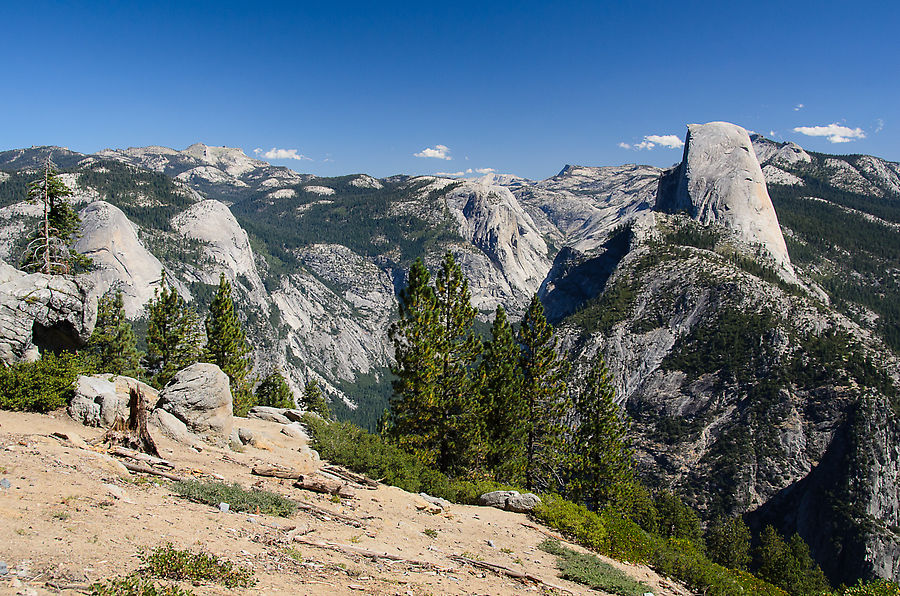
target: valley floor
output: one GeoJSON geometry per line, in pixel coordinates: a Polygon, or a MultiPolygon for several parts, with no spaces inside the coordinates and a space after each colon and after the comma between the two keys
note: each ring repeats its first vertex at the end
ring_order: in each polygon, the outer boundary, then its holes
{"type": "MultiPolygon", "coordinates": [[[[199,452],[154,434],[163,457],[174,464],[178,475],[221,480],[263,488],[338,514],[325,520],[299,510],[290,519],[219,511],[212,507],[191,502],[174,495],[166,480],[129,472],[100,448],[85,442],[100,436],[101,430],[80,426],[61,411],[46,415],[0,412],[0,478],[9,480],[10,487],[0,489],[0,562],[7,564],[10,574],[0,577],[0,594],[78,594],[92,582],[128,573],[140,567],[139,553],[170,542],[180,549],[205,550],[253,569],[258,582],[253,588],[229,590],[212,585],[186,586],[198,594],[373,594],[395,595],[458,594],[599,593],[559,578],[554,557],[537,548],[552,533],[522,515],[484,507],[454,505],[437,514],[418,496],[382,484],[377,490],[358,490],[356,498],[333,502],[332,498],[292,487],[292,481],[252,476],[251,466],[261,463],[280,464],[308,473],[322,464],[301,454],[298,441],[277,433],[278,425],[258,420],[235,419],[236,425],[253,430],[259,442],[241,453],[209,446],[199,452]],[[530,574],[546,584],[514,579],[452,559],[455,554],[530,574]],[[324,548],[320,544],[387,553],[416,563],[370,557],[324,548]],[[360,528],[340,520],[342,516],[360,521],[360,528]]],[[[653,594],[679,596],[690,593],[645,567],[606,560],[651,587],[653,594]]]]}

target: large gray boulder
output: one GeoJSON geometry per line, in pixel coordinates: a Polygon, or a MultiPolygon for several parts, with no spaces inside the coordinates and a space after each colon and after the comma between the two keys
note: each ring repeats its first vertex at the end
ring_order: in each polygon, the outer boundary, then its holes
{"type": "Polygon", "coordinates": [[[0,361],[8,365],[23,361],[33,361],[39,357],[38,349],[61,350],[74,350],[84,345],[92,333],[96,319],[96,300],[90,298],[88,286],[69,277],[38,274],[26,274],[0,260],[0,361]]]}
{"type": "Polygon", "coordinates": [[[89,375],[79,375],[75,383],[75,394],[68,407],[68,412],[71,417],[85,425],[108,427],[114,423],[118,416],[127,421],[129,414],[130,392],[132,388],[138,389],[143,396],[145,405],[148,412],[155,406],[158,398],[158,391],[150,386],[130,377],[105,374],[89,375]]]}
{"type": "Polygon", "coordinates": [[[517,491],[493,491],[479,496],[479,504],[483,506],[489,506],[509,511],[521,513],[528,513],[534,510],[535,506],[542,501],[538,496],[532,493],[525,493],[521,494],[517,491]]]}
{"type": "Polygon", "coordinates": [[[167,412],[184,423],[190,431],[207,438],[227,440],[231,433],[233,425],[232,400],[228,377],[217,365],[205,363],[197,363],[178,372],[160,392],[157,407],[167,412]]]}

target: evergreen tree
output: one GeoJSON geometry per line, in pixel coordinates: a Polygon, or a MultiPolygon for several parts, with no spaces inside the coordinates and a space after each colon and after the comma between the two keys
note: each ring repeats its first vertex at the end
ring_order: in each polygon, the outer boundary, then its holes
{"type": "Polygon", "coordinates": [[[439,362],[437,347],[438,341],[437,306],[433,288],[429,285],[430,275],[421,259],[417,259],[410,268],[407,287],[402,290],[398,297],[400,319],[389,328],[389,335],[394,345],[396,363],[390,368],[396,379],[392,382],[393,394],[390,401],[390,409],[383,425],[383,434],[399,446],[414,454],[426,464],[434,464],[436,460],[436,445],[439,439],[435,424],[439,362]]]}
{"type": "Polygon", "coordinates": [[[586,379],[584,388],[575,396],[575,412],[579,422],[571,443],[572,490],[575,497],[593,509],[608,506],[623,508],[628,506],[634,481],[634,476],[631,458],[632,454],[627,438],[628,422],[625,415],[615,403],[615,392],[608,369],[599,353],[586,379]]]}
{"type": "Polygon", "coordinates": [[[751,534],[749,529],[740,516],[736,516],[728,519],[719,517],[708,527],[706,537],[707,550],[711,559],[715,562],[728,568],[735,569],[747,570],[751,559],[750,554],[751,534]]]}
{"type": "Polygon", "coordinates": [[[42,176],[32,182],[28,189],[29,201],[41,204],[43,208],[43,216],[38,226],[32,234],[23,257],[21,266],[23,270],[55,274],[69,273],[74,266],[83,269],[90,265],[90,260],[70,249],[68,245],[79,228],[80,219],[67,200],[74,193],[63,181],[55,170],[54,165],[48,156],[42,176]]]}
{"type": "Polygon", "coordinates": [[[160,287],[155,290],[153,299],[148,303],[148,312],[147,353],[144,359],[145,367],[151,379],[151,383],[158,388],[164,386],[177,371],[197,362],[201,351],[202,333],[196,312],[186,304],[175,288],[169,285],[163,272],[160,287]]]}
{"type": "Polygon", "coordinates": [[[305,410],[319,415],[326,420],[331,420],[331,413],[324,395],[317,381],[313,379],[306,384],[302,400],[302,405],[305,410]]]}
{"type": "Polygon", "coordinates": [[[755,561],[757,569],[755,575],[783,589],[793,595],[819,594],[828,592],[828,583],[821,569],[810,556],[809,548],[798,534],[794,534],[790,540],[785,541],[772,526],[766,526],[760,534],[760,541],[755,553],[755,561]]]}
{"type": "Polygon", "coordinates": [[[440,363],[438,386],[438,411],[436,420],[440,434],[437,450],[437,468],[445,473],[464,472],[474,455],[471,450],[477,443],[477,428],[476,387],[472,372],[473,366],[482,349],[479,337],[474,333],[473,326],[477,312],[472,305],[467,281],[453,255],[448,251],[445,255],[435,280],[435,291],[439,332],[438,348],[440,363]]]}
{"type": "Polygon", "coordinates": [[[108,292],[98,301],[98,313],[96,325],[85,350],[96,358],[98,366],[102,371],[136,378],[141,375],[140,362],[140,354],[137,349],[135,336],[132,327],[125,314],[122,292],[117,290],[115,294],[108,292]]]}
{"type": "Polygon", "coordinates": [[[520,349],[502,306],[497,306],[491,332],[491,339],[485,346],[479,369],[482,421],[482,435],[484,443],[484,465],[496,481],[517,485],[524,484],[525,454],[525,424],[527,407],[522,390],[522,375],[519,365],[520,349]]]}
{"type": "Polygon", "coordinates": [[[472,329],[476,311],[471,305],[468,285],[452,254],[448,252],[444,258],[433,289],[429,284],[430,276],[421,260],[417,260],[410,270],[408,287],[400,293],[400,320],[391,327],[390,334],[395,346],[395,366],[391,369],[397,377],[393,384],[394,394],[385,434],[399,445],[414,453],[426,464],[435,465],[444,473],[462,472],[470,458],[476,424],[473,400],[474,388],[471,369],[480,351],[480,342],[472,329]]]}
{"type": "Polygon", "coordinates": [[[280,370],[276,371],[266,376],[256,389],[255,396],[255,400],[257,404],[265,406],[281,408],[294,408],[295,406],[293,393],[280,370]]]}
{"type": "Polygon", "coordinates": [[[566,393],[565,379],[569,369],[568,363],[557,354],[553,328],[546,320],[542,303],[535,294],[522,320],[519,335],[521,348],[520,365],[523,377],[522,393],[527,405],[525,420],[525,485],[528,490],[547,490],[559,481],[558,474],[564,429],[563,418],[570,405],[566,393]]]}
{"type": "Polygon", "coordinates": [[[251,362],[248,356],[251,350],[244,333],[233,304],[231,285],[221,273],[218,289],[210,305],[205,324],[207,340],[204,356],[208,361],[220,367],[229,377],[233,400],[233,410],[236,415],[245,415],[253,403],[253,397],[248,380],[251,369],[251,362]]]}

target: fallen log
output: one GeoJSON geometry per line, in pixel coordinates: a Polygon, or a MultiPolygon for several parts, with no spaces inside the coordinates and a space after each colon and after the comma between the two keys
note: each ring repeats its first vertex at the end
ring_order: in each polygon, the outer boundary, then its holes
{"type": "Polygon", "coordinates": [[[289,468],[267,464],[258,464],[252,468],[251,473],[258,476],[273,477],[287,479],[298,479],[302,476],[300,472],[289,468]]]}
{"type": "Polygon", "coordinates": [[[294,487],[321,493],[337,495],[343,498],[351,498],[355,497],[355,491],[344,483],[340,481],[327,478],[320,475],[300,475],[294,485],[294,487]]]}
{"type": "Polygon", "coordinates": [[[134,463],[123,460],[122,464],[125,468],[131,471],[158,476],[175,481],[183,481],[184,478],[170,473],[158,470],[142,463],[134,463]]]}
{"type": "Polygon", "coordinates": [[[355,473],[340,467],[330,465],[322,466],[322,470],[336,476],[341,479],[358,484],[370,489],[378,489],[378,482],[364,475],[355,473]]]}
{"type": "Polygon", "coordinates": [[[531,574],[515,570],[501,565],[478,560],[459,555],[450,555],[450,559],[460,563],[467,564],[482,569],[513,578],[535,583],[568,593],[575,593],[564,587],[547,582],[531,574]]]}
{"type": "Polygon", "coordinates": [[[297,502],[298,509],[305,511],[320,519],[327,520],[334,519],[360,529],[364,524],[362,520],[327,510],[308,503],[301,502],[297,502]]]}
{"type": "Polygon", "coordinates": [[[353,554],[376,560],[383,559],[405,563],[410,565],[428,567],[432,568],[438,571],[447,572],[454,571],[454,568],[443,567],[437,564],[431,562],[406,558],[389,553],[373,551],[359,547],[329,542],[325,542],[309,540],[297,535],[294,539],[295,542],[309,546],[340,552],[346,554],[353,554]]]}
{"type": "Polygon", "coordinates": [[[164,459],[156,457],[136,451],[120,446],[114,446],[109,451],[110,454],[115,456],[128,458],[154,465],[170,468],[174,468],[174,465],[170,462],[164,459]]]}

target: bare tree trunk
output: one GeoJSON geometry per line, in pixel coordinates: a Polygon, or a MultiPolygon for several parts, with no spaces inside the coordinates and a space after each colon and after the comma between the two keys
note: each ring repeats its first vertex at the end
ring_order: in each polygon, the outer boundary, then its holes
{"type": "Polygon", "coordinates": [[[134,387],[130,389],[129,400],[129,416],[127,422],[119,417],[107,431],[102,441],[152,455],[158,458],[159,453],[154,441],[148,430],[146,408],[143,396],[139,388],[134,387]]]}

